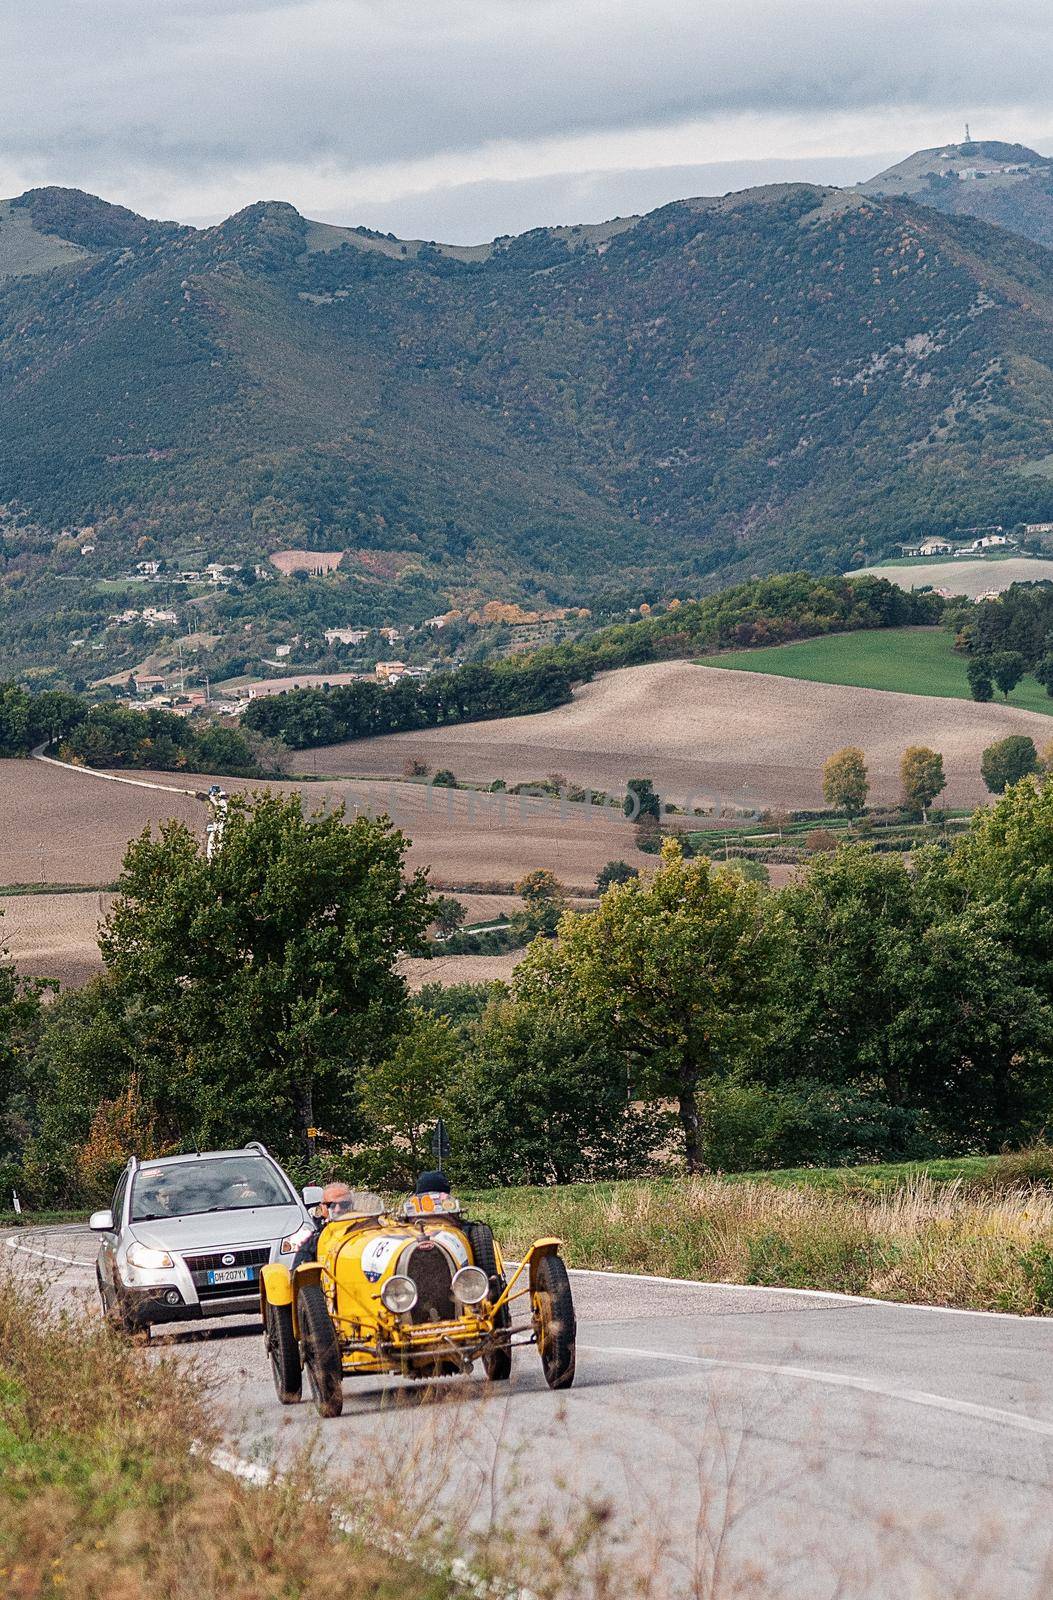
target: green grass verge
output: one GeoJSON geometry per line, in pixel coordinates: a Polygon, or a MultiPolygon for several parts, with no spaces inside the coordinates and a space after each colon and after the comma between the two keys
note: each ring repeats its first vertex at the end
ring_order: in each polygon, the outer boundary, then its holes
{"type": "Polygon", "coordinates": [[[494,1191],[463,1197],[467,1205],[489,1222],[513,1258],[542,1234],[560,1235],[571,1266],[718,1282],[825,1290],[911,1302],[1038,1315],[1053,1314],[1053,1149],[1038,1148],[1016,1155],[819,1171],[814,1170],[494,1191]]]}
{"type": "MultiPolygon", "coordinates": [[[[971,700],[964,658],[955,652],[951,636],[941,628],[906,628],[866,630],[702,658],[702,666],[753,672],[819,682],[949,698],[971,700]]],[[[1033,677],[1027,676],[1010,695],[1009,705],[1053,716],[1053,700],[1033,677]]]]}

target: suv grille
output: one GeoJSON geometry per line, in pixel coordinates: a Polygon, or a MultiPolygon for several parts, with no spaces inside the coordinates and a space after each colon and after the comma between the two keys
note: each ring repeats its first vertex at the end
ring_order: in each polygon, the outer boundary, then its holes
{"type": "Polygon", "coordinates": [[[243,1297],[256,1294],[258,1283],[256,1275],[251,1281],[222,1284],[209,1284],[208,1272],[253,1266],[257,1268],[269,1262],[271,1253],[270,1246],[220,1251],[197,1255],[188,1255],[183,1259],[191,1272],[200,1300],[243,1297]],[[235,1259],[224,1261],[224,1255],[235,1259]]]}
{"type": "Polygon", "coordinates": [[[412,1251],[407,1270],[418,1289],[418,1301],[411,1315],[414,1324],[451,1320],[457,1315],[451,1288],[452,1275],[448,1259],[443,1249],[439,1245],[419,1244],[412,1251]]]}

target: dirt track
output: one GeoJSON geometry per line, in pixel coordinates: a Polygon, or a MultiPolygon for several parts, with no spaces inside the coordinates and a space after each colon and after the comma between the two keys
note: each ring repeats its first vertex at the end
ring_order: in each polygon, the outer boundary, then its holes
{"type": "Polygon", "coordinates": [[[670,662],[608,672],[577,691],[571,704],[546,713],[330,746],[298,757],[307,773],[400,773],[407,758],[423,759],[431,768],[450,767],[461,780],[525,782],[557,771],[581,786],[620,792],[630,776],[651,776],[670,800],[682,801],[687,794],[735,807],[759,805],[801,809],[821,805],[821,768],[828,755],[849,743],[864,747],[870,768],[873,802],[893,802],[899,795],[898,763],[905,747],[923,743],[943,753],[949,782],[942,801],[953,806],[970,806],[990,799],[979,776],[980,753],[993,741],[1015,731],[1031,735],[1039,743],[1050,739],[1049,718],[1010,707],[825,684],[670,662]]]}

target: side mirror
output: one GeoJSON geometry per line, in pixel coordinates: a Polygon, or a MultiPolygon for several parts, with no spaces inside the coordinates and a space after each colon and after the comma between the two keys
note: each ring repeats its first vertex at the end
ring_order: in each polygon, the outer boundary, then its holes
{"type": "Polygon", "coordinates": [[[94,1212],[89,1219],[89,1226],[92,1231],[101,1232],[114,1232],[114,1220],[112,1211],[108,1208],[94,1212]]]}
{"type": "Polygon", "coordinates": [[[323,1187],[316,1185],[308,1185],[303,1188],[302,1193],[303,1202],[309,1208],[317,1206],[322,1203],[323,1195],[323,1187]]]}

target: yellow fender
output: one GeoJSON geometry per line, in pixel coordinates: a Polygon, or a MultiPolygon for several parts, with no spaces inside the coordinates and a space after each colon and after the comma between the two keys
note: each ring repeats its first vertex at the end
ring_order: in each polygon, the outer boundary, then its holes
{"type": "Polygon", "coordinates": [[[527,1255],[529,1265],[531,1294],[536,1290],[536,1264],[546,1256],[558,1255],[563,1243],[562,1239],[553,1237],[539,1239],[532,1245],[527,1255]]]}
{"type": "Polygon", "coordinates": [[[265,1309],[267,1303],[277,1306],[288,1306],[292,1304],[293,1297],[292,1280],[288,1267],[281,1263],[271,1263],[261,1267],[260,1278],[261,1307],[265,1309]]]}

